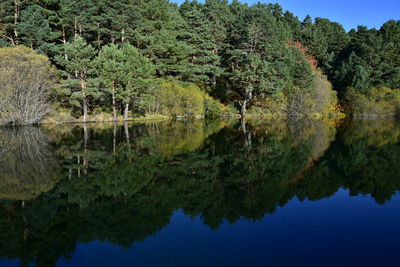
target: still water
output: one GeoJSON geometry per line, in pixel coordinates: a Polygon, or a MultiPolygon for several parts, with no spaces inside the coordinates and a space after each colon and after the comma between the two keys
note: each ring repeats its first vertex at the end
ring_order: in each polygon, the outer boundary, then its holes
{"type": "Polygon", "coordinates": [[[362,120],[337,123],[316,121],[249,121],[245,126],[236,121],[205,121],[126,124],[49,125],[40,128],[0,129],[0,266],[209,266],[259,266],[263,265],[310,266],[384,266],[398,266],[400,259],[400,122],[388,120],[362,120]]]}

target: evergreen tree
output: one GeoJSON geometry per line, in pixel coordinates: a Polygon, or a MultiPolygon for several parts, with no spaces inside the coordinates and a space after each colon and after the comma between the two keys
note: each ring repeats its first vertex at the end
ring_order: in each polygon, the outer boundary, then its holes
{"type": "Polygon", "coordinates": [[[112,102],[113,119],[117,122],[117,113],[116,96],[118,88],[121,84],[125,76],[124,55],[117,45],[111,44],[102,48],[99,54],[98,58],[96,58],[96,64],[97,74],[100,78],[106,88],[106,92],[111,94],[112,102]]]}
{"type": "Polygon", "coordinates": [[[72,43],[68,42],[64,45],[64,52],[67,56],[67,60],[64,56],[58,56],[56,60],[65,70],[65,72],[68,78],[64,83],[68,90],[68,94],[70,98],[70,103],[78,107],[82,108],[83,122],[87,121],[89,101],[90,97],[99,97],[101,93],[100,94],[98,87],[94,83],[92,76],[94,67],[93,60],[96,53],[95,49],[82,38],[83,37],[77,36],[72,43]]]}
{"type": "Polygon", "coordinates": [[[140,54],[139,50],[135,48],[127,42],[120,47],[116,45],[111,45],[103,47],[96,61],[96,64],[98,68],[98,74],[100,78],[108,88],[107,92],[111,92],[112,100],[113,118],[117,121],[116,112],[116,99],[120,100],[124,105],[124,120],[128,120],[129,107],[133,100],[141,93],[149,87],[151,87],[154,80],[155,70],[149,59],[146,58],[140,54]]]}
{"type": "Polygon", "coordinates": [[[191,47],[190,58],[188,64],[188,69],[185,74],[185,80],[193,82],[202,85],[215,87],[216,82],[215,77],[219,76],[222,72],[220,65],[220,57],[216,52],[218,49],[217,45],[214,39],[213,30],[212,31],[213,25],[208,19],[204,13],[201,5],[195,1],[190,2],[187,0],[180,6],[180,12],[187,24],[186,36],[187,42],[191,47]]]}
{"type": "Polygon", "coordinates": [[[178,7],[166,0],[151,0],[147,1],[138,1],[135,7],[140,16],[140,20],[136,26],[134,36],[134,45],[141,50],[142,54],[151,59],[156,68],[157,76],[170,76],[180,78],[185,71],[191,49],[183,39],[185,26],[185,22],[179,13],[178,7]]]}
{"type": "Polygon", "coordinates": [[[20,35],[20,38],[25,45],[35,49],[40,49],[47,42],[52,41],[53,37],[51,29],[48,22],[46,18],[43,14],[41,7],[33,5],[29,7],[22,11],[21,15],[20,20],[16,28],[20,35]]]}

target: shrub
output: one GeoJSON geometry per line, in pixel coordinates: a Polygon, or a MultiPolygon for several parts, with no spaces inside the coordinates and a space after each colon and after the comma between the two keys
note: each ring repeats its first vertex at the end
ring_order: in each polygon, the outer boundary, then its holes
{"type": "Polygon", "coordinates": [[[295,87],[287,91],[286,93],[288,101],[287,112],[288,116],[304,116],[313,113],[314,109],[313,95],[311,91],[309,90],[304,90],[303,88],[295,87]]]}
{"type": "Polygon", "coordinates": [[[269,96],[262,99],[255,103],[255,104],[249,111],[249,115],[252,116],[279,117],[281,117],[286,116],[287,106],[287,99],[285,95],[281,92],[271,96],[269,96]]]}
{"type": "Polygon", "coordinates": [[[313,116],[317,115],[322,116],[329,116],[334,113],[338,113],[337,108],[337,98],[336,91],[333,90],[331,83],[327,80],[326,76],[323,75],[320,70],[314,70],[314,81],[312,87],[308,89],[306,89],[295,87],[290,90],[287,90],[286,95],[287,93],[288,103],[287,112],[289,116],[313,116]]]}
{"type": "Polygon", "coordinates": [[[348,88],[346,91],[344,101],[345,107],[355,116],[396,116],[399,114],[400,106],[400,91],[395,89],[391,89],[383,86],[379,87],[373,88],[366,93],[362,93],[353,88],[348,88]]]}
{"type": "Polygon", "coordinates": [[[178,84],[177,82],[165,81],[162,85],[159,91],[156,95],[156,102],[160,104],[159,113],[163,115],[172,116],[180,116],[184,117],[191,116],[200,116],[204,115],[203,105],[204,99],[204,94],[197,86],[190,84],[186,86],[182,84],[178,84]]]}
{"type": "Polygon", "coordinates": [[[1,96],[0,101],[0,124],[10,124],[21,125],[34,124],[40,121],[49,111],[49,102],[50,90],[54,84],[54,72],[49,60],[45,56],[37,54],[31,49],[19,45],[18,47],[0,48],[0,92],[1,96]]]}
{"type": "Polygon", "coordinates": [[[186,83],[173,80],[165,80],[158,83],[145,93],[139,95],[134,104],[134,108],[137,114],[143,115],[147,117],[150,116],[159,115],[171,117],[209,117],[209,118],[228,115],[232,113],[231,108],[224,105],[210,96],[193,83],[186,83]]]}
{"type": "Polygon", "coordinates": [[[204,113],[205,117],[212,118],[214,118],[222,115],[226,112],[227,108],[218,101],[206,94],[204,96],[204,113]]]}

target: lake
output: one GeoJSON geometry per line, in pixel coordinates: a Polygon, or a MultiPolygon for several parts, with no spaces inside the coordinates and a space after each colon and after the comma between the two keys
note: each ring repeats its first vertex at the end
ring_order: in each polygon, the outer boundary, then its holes
{"type": "Polygon", "coordinates": [[[400,258],[400,122],[385,119],[330,122],[303,120],[252,120],[243,125],[237,121],[188,121],[117,124],[112,123],[48,125],[15,129],[0,128],[0,266],[226,266],[234,265],[251,266],[336,266],[340,265],[391,266],[398,265],[400,258]]]}

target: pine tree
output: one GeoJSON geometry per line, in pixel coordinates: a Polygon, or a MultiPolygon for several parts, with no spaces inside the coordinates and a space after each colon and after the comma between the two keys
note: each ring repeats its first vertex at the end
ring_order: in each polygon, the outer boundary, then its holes
{"type": "Polygon", "coordinates": [[[151,79],[154,78],[155,72],[154,67],[151,63],[150,60],[141,55],[138,49],[127,43],[120,46],[113,44],[103,47],[96,61],[96,65],[98,69],[98,75],[108,89],[107,92],[111,93],[112,99],[113,118],[117,121],[116,110],[116,101],[119,100],[124,104],[124,120],[128,120],[129,107],[134,98],[151,86],[151,79]]]}
{"type": "Polygon", "coordinates": [[[185,71],[191,49],[183,39],[185,32],[185,22],[179,13],[178,7],[166,0],[151,0],[147,1],[138,1],[135,7],[141,19],[136,26],[134,34],[134,45],[141,50],[142,54],[151,59],[156,68],[157,76],[170,76],[180,78],[185,71]]]}
{"type": "Polygon", "coordinates": [[[56,59],[59,65],[63,66],[68,79],[63,83],[69,90],[70,103],[78,107],[82,108],[83,122],[87,122],[88,109],[90,97],[98,98],[101,94],[97,86],[94,86],[92,76],[94,67],[93,60],[96,54],[96,50],[81,37],[77,36],[73,42],[67,42],[64,46],[64,52],[67,56],[67,60],[64,56],[58,56],[56,59]]]}
{"type": "Polygon", "coordinates": [[[25,45],[30,47],[34,49],[38,49],[46,43],[53,39],[53,35],[50,27],[48,21],[44,15],[41,7],[33,5],[27,8],[21,12],[20,21],[16,27],[20,35],[20,38],[25,45]]]}
{"type": "Polygon", "coordinates": [[[217,46],[215,42],[212,30],[213,26],[203,12],[201,5],[195,1],[190,2],[187,0],[180,6],[180,12],[187,24],[186,35],[187,42],[191,47],[190,57],[187,70],[184,74],[184,79],[196,83],[200,85],[211,86],[215,87],[215,77],[219,76],[222,72],[220,66],[220,56],[216,54],[217,46]]]}

